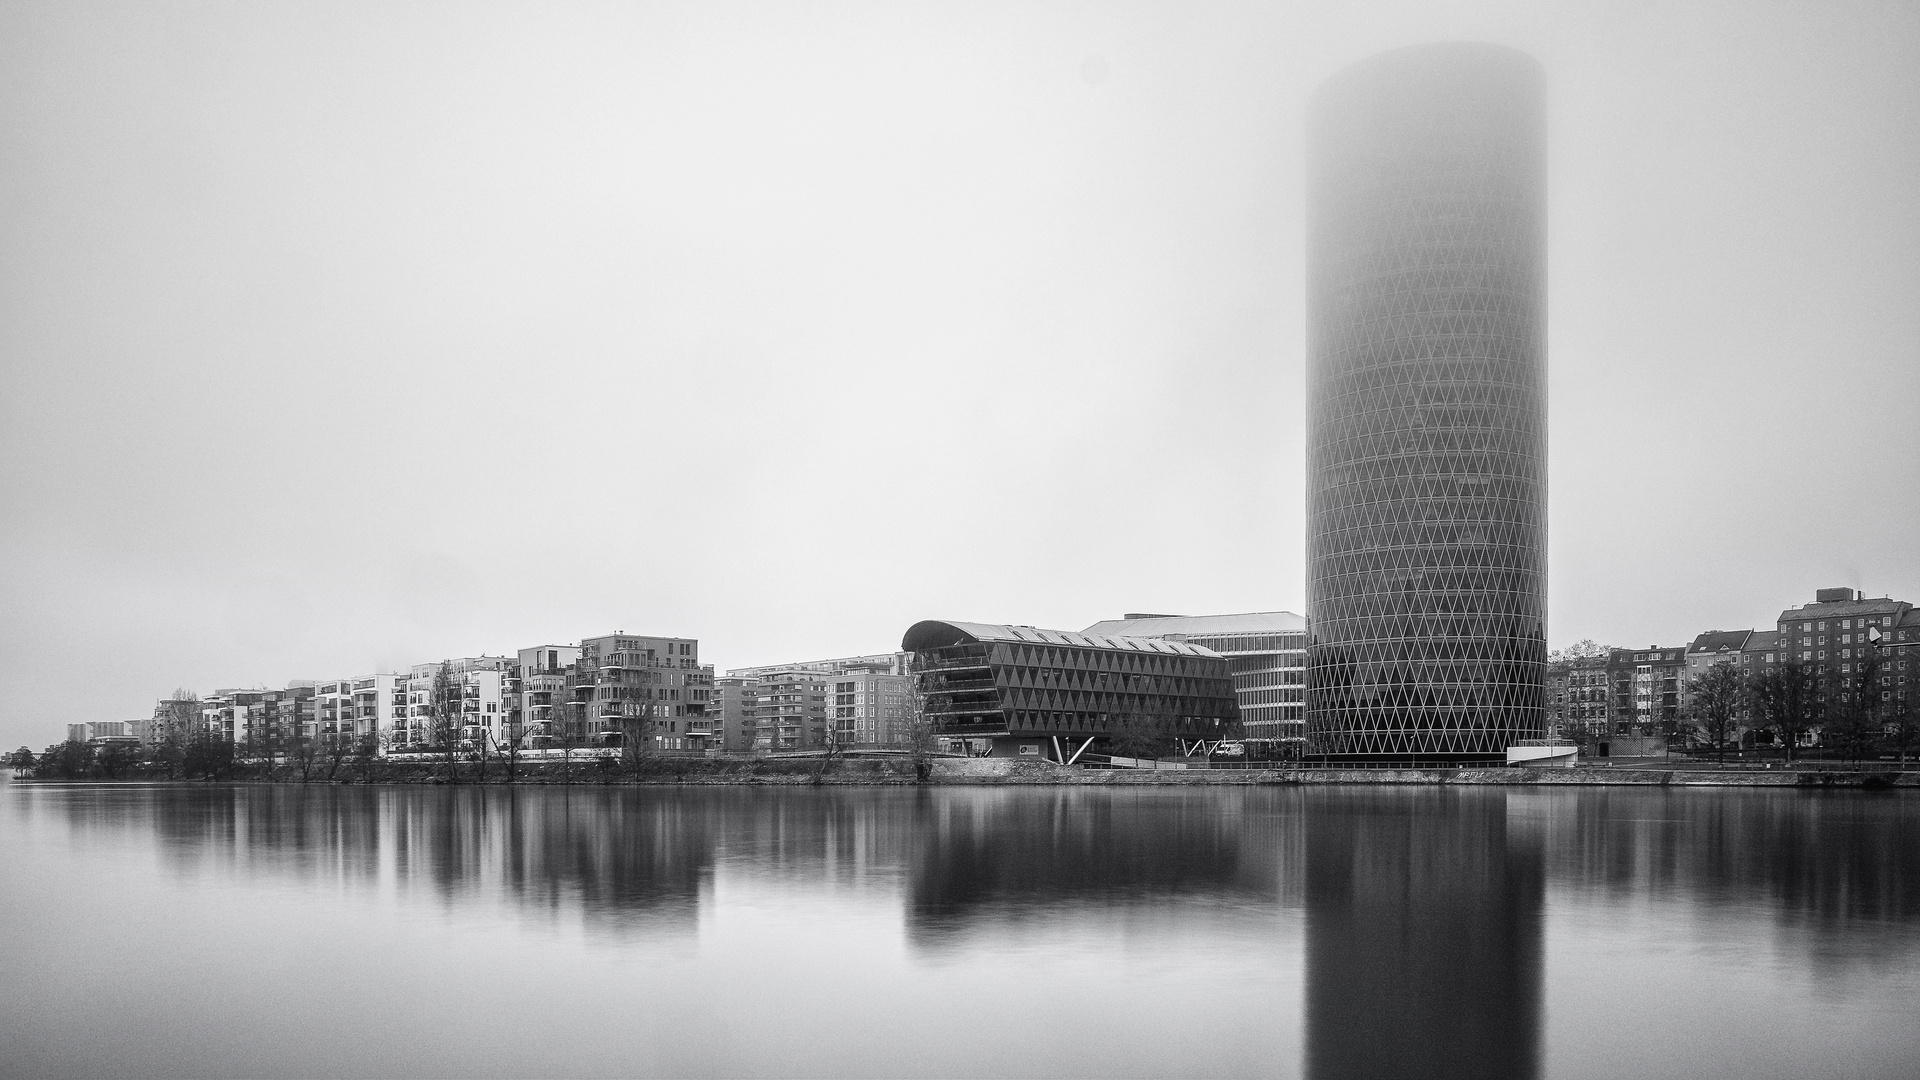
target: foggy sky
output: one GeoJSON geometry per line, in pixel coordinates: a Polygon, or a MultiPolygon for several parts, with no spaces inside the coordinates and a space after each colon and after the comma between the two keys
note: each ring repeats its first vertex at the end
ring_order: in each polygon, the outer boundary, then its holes
{"type": "Polygon", "coordinates": [[[1831,584],[1920,602],[1920,184],[1920,7],[1910,3],[1647,3],[724,5],[10,4],[0,8],[0,606],[0,744],[46,746],[71,722],[142,717],[167,692],[333,678],[616,631],[690,635],[720,668],[893,649],[914,620],[954,618],[1074,629],[1128,612],[1304,610],[1304,103],[1316,84],[1348,63],[1397,45],[1465,37],[1512,44],[1544,62],[1550,93],[1550,643],[1680,644],[1701,630],[1761,627],[1831,584]]]}

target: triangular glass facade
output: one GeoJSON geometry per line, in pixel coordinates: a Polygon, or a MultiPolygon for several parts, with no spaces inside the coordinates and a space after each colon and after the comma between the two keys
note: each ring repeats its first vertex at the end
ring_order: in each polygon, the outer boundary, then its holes
{"type": "Polygon", "coordinates": [[[1508,744],[1545,734],[1545,219],[1543,74],[1523,53],[1492,45],[1450,44],[1399,50],[1362,63],[1332,80],[1314,102],[1310,193],[1309,626],[1306,707],[1308,755],[1419,758],[1500,758],[1508,744]]]}

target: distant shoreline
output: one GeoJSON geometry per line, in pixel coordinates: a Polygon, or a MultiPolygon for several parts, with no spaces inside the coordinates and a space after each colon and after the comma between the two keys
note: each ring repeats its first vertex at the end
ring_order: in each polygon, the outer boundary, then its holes
{"type": "Polygon", "coordinates": [[[701,775],[701,771],[599,774],[580,768],[570,781],[550,770],[526,771],[511,782],[497,773],[482,781],[469,776],[453,784],[434,774],[364,778],[244,778],[223,780],[134,777],[118,779],[14,779],[18,783],[117,786],[135,785],[323,787],[348,786],[551,787],[1060,786],[1434,786],[1607,787],[1715,787],[1809,789],[1920,789],[1920,772],[1893,769],[1725,770],[1611,767],[1372,769],[1285,768],[1259,769],[1091,769],[1008,759],[935,759],[926,780],[918,780],[910,770],[867,768],[853,761],[816,776],[809,771],[729,772],[701,775]]]}

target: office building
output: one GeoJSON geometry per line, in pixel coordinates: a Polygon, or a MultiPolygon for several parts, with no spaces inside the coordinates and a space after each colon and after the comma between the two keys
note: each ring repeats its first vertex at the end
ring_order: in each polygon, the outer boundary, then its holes
{"type": "Polygon", "coordinates": [[[1546,520],[1545,359],[1546,232],[1544,75],[1533,59],[1500,45],[1454,43],[1403,48],[1354,65],[1321,88],[1310,116],[1307,750],[1315,758],[1359,760],[1503,761],[1506,746],[1544,734],[1546,520]]]}
{"type": "Polygon", "coordinates": [[[1289,611],[1227,615],[1189,616],[1134,614],[1094,624],[1082,632],[1089,636],[1161,637],[1202,646],[1227,658],[1245,742],[1256,756],[1293,758],[1301,755],[1304,742],[1304,703],[1306,642],[1305,619],[1289,611]]]}
{"type": "Polygon", "coordinates": [[[1098,753],[1183,740],[1210,740],[1240,735],[1233,685],[1226,658],[1202,646],[1163,638],[1116,637],[993,624],[923,620],[908,630],[901,646],[911,654],[925,715],[934,735],[995,756],[1032,757],[1069,763],[1090,749],[1098,753]]]}

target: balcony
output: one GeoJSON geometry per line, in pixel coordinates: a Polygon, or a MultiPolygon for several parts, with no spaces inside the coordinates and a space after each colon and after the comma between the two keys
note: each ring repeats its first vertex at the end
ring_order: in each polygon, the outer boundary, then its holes
{"type": "Polygon", "coordinates": [[[981,690],[990,690],[996,687],[995,678],[989,673],[976,673],[979,669],[967,669],[969,673],[961,676],[943,675],[937,673],[930,675],[925,688],[930,692],[981,690]]]}

